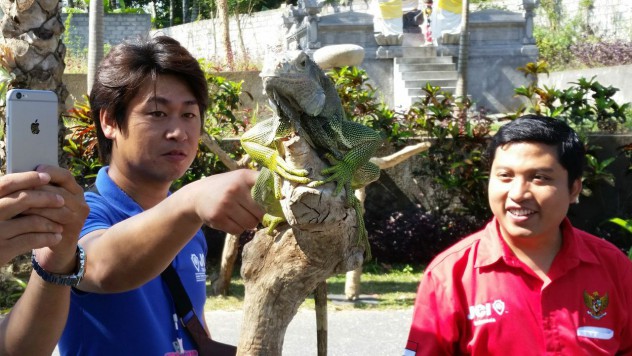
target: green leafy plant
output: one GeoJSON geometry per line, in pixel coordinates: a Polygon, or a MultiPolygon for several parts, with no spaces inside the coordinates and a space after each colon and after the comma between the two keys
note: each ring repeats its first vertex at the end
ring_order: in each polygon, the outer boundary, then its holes
{"type": "Polygon", "coordinates": [[[583,188],[581,193],[585,196],[592,196],[592,187],[596,186],[600,182],[604,182],[613,187],[615,186],[615,177],[607,168],[615,161],[616,157],[609,157],[600,162],[592,153],[588,153],[585,155],[586,159],[586,167],[582,179],[583,188]]]}
{"type": "Polygon", "coordinates": [[[426,207],[473,216],[484,221],[491,215],[487,201],[486,189],[488,174],[482,157],[486,147],[492,121],[482,110],[476,111],[472,109],[472,103],[468,100],[464,100],[459,112],[463,113],[464,117],[457,116],[454,109],[456,105],[453,95],[427,83],[422,89],[426,94],[423,99],[412,104],[408,112],[404,114],[405,120],[412,123],[413,130],[419,135],[429,137],[433,142],[432,146],[422,154],[423,162],[419,169],[420,173],[431,178],[443,190],[447,197],[442,206],[426,207]]]}
{"type": "MultiPolygon", "coordinates": [[[[617,225],[629,233],[632,234],[632,219],[628,220],[625,220],[621,218],[616,217],[608,220],[608,221],[617,225]]],[[[632,260],[632,249],[631,247],[628,251],[628,258],[632,260]]]]}
{"type": "Polygon", "coordinates": [[[578,67],[580,63],[572,49],[575,44],[582,43],[594,43],[602,40],[596,37],[588,22],[588,12],[593,6],[592,0],[584,0],[580,1],[578,11],[574,16],[570,16],[565,13],[565,9],[559,0],[541,0],[537,10],[545,21],[538,22],[534,29],[534,37],[539,50],[540,59],[547,61],[553,69],[557,70],[578,67]]]}
{"type": "MultiPolygon", "coordinates": [[[[242,87],[243,81],[238,82],[234,82],[218,75],[210,74],[207,72],[206,76],[209,87],[209,105],[205,115],[206,117],[204,128],[210,135],[226,137],[237,136],[244,132],[250,123],[251,115],[246,111],[240,111],[240,96],[242,93],[242,87]]],[[[252,97],[248,92],[246,94],[252,97]]]]}
{"type": "Polygon", "coordinates": [[[0,294],[0,309],[7,309],[13,307],[18,300],[24,292],[26,288],[27,284],[24,280],[10,275],[5,275],[6,279],[1,283],[0,294]]]}

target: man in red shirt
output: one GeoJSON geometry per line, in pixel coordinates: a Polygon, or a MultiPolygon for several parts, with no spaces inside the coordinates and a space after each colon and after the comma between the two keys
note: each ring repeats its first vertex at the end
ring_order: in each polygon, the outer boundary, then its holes
{"type": "Polygon", "coordinates": [[[566,216],[569,205],[577,201],[582,188],[581,180],[584,158],[584,148],[576,133],[564,122],[547,117],[527,115],[503,126],[493,138],[488,150],[491,166],[488,190],[490,206],[495,218],[483,230],[467,237],[437,256],[427,268],[419,286],[412,324],[404,356],[469,354],[478,355],[632,355],[632,262],[612,244],[573,227],[566,216]]]}

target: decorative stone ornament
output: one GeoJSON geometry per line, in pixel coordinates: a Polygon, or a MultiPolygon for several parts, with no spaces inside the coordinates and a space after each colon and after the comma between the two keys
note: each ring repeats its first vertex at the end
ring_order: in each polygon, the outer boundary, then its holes
{"type": "Polygon", "coordinates": [[[325,70],[337,67],[350,66],[359,66],[363,61],[365,54],[364,48],[358,45],[352,44],[341,44],[339,45],[331,45],[320,48],[313,53],[313,59],[321,68],[325,70]]]}

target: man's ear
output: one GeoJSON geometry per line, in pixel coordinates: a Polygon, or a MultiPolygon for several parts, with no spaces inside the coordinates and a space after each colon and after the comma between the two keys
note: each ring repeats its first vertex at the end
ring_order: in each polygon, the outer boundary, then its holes
{"type": "Polygon", "coordinates": [[[583,185],[582,184],[581,178],[577,178],[572,184],[570,190],[570,194],[571,202],[574,203],[578,203],[579,201],[579,196],[581,193],[583,185]]]}
{"type": "Polygon", "coordinates": [[[103,133],[105,137],[111,140],[115,138],[118,131],[118,128],[115,119],[105,110],[101,110],[99,117],[100,123],[103,133]]]}

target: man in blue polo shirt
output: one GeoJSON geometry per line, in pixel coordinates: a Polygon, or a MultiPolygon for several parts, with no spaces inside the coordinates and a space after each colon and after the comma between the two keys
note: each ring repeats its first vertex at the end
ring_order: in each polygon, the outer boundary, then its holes
{"type": "Polygon", "coordinates": [[[161,355],[179,353],[195,354],[193,342],[184,329],[174,322],[175,308],[171,294],[160,274],[170,264],[175,268],[202,324],[207,329],[204,319],[206,243],[200,229],[203,224],[234,234],[256,227],[264,213],[250,197],[250,190],[256,179],[256,171],[239,170],[206,178],[190,184],[170,195],[169,188],[174,180],[183,175],[195,158],[207,101],[207,83],[197,61],[176,41],[163,35],[138,43],[125,43],[113,48],[100,65],[90,97],[92,116],[96,126],[101,158],[110,165],[100,169],[96,182],[96,192],[85,194],[91,210],[81,233],[80,242],[88,256],[84,279],[73,293],[68,323],[60,342],[60,350],[63,355],[161,355]]]}

